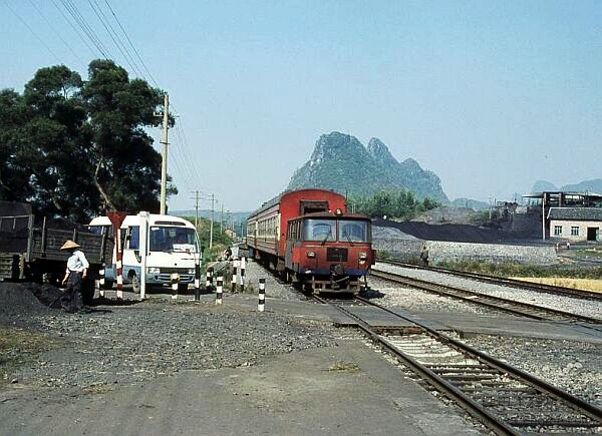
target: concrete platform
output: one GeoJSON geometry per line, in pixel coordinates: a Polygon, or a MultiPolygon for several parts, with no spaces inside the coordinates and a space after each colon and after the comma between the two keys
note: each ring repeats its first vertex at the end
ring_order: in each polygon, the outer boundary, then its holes
{"type": "Polygon", "coordinates": [[[351,434],[382,435],[402,434],[413,435],[460,435],[479,434],[474,425],[466,420],[463,413],[453,406],[448,406],[426,391],[379,355],[370,350],[361,341],[342,341],[338,347],[317,349],[277,356],[257,366],[209,371],[190,371],[171,377],[162,377],[138,386],[109,386],[107,391],[71,396],[56,396],[49,400],[39,399],[41,392],[22,395],[3,403],[0,408],[0,434],[22,435],[37,434],[56,435],[75,434],[98,435],[128,435],[201,434],[238,435],[242,434],[331,435],[351,434]],[[336,362],[345,362],[338,371],[333,367],[336,362]]]}

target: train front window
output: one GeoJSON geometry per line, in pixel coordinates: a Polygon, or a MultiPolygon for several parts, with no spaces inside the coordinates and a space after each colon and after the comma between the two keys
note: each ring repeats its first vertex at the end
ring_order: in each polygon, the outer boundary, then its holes
{"type": "Polygon", "coordinates": [[[303,240],[308,241],[318,241],[323,242],[335,240],[336,230],[336,220],[318,219],[308,219],[303,221],[303,240]]]}
{"type": "Polygon", "coordinates": [[[339,220],[339,229],[338,240],[343,242],[347,241],[352,242],[369,242],[368,221],[352,220],[339,220]]]}

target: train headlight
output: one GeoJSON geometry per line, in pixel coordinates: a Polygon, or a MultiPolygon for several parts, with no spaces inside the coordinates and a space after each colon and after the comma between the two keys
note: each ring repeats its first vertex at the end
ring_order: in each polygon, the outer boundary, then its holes
{"type": "Polygon", "coordinates": [[[194,268],[192,269],[188,269],[188,274],[195,274],[195,270],[194,268]]]}
{"type": "Polygon", "coordinates": [[[315,258],[316,254],[314,251],[308,251],[307,253],[307,257],[310,258],[315,258]]]}
{"type": "Polygon", "coordinates": [[[158,274],[160,273],[160,269],[157,267],[149,267],[147,270],[149,274],[158,274]]]}
{"type": "Polygon", "coordinates": [[[360,260],[364,260],[367,259],[368,256],[366,252],[360,252],[359,254],[359,258],[360,260]]]}

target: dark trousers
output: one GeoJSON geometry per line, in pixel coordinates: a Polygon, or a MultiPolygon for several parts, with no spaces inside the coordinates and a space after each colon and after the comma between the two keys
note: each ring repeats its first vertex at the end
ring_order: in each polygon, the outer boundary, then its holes
{"type": "Polygon", "coordinates": [[[72,313],[77,312],[83,308],[83,300],[81,292],[82,284],[82,278],[81,274],[74,272],[70,272],[67,281],[67,286],[66,291],[61,300],[61,307],[67,312],[72,313]]]}

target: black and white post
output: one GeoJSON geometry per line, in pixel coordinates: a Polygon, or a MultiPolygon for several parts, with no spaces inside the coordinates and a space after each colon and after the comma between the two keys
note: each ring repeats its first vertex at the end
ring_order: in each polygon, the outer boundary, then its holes
{"type": "Polygon", "coordinates": [[[216,305],[221,305],[223,301],[222,299],[223,295],[223,277],[218,275],[217,279],[216,298],[216,305]]]}
{"type": "Polygon", "coordinates": [[[240,261],[240,291],[244,293],[245,280],[246,260],[247,259],[243,256],[240,261]]]}
{"type": "Polygon", "coordinates": [[[259,290],[258,311],[260,312],[264,312],[265,308],[265,278],[260,278],[259,281],[259,290]]]}
{"type": "Polygon", "coordinates": [[[104,298],[105,294],[105,265],[104,262],[99,272],[99,277],[98,282],[99,296],[104,298]]]}
{"type": "Polygon", "coordinates": [[[171,298],[172,300],[176,300],[178,297],[179,276],[177,273],[173,273],[170,278],[171,280],[171,289],[172,293],[171,298]]]}
{"type": "Polygon", "coordinates": [[[236,292],[237,280],[237,270],[240,262],[238,260],[234,260],[232,263],[233,265],[233,269],[231,283],[231,289],[233,293],[236,292]]]}
{"type": "Polygon", "coordinates": [[[213,280],[213,269],[212,267],[208,267],[206,274],[206,292],[210,292],[213,286],[212,284],[213,280]]]}

